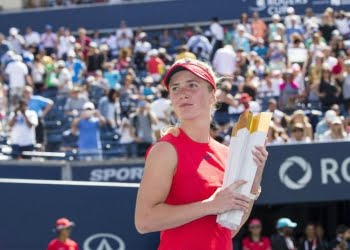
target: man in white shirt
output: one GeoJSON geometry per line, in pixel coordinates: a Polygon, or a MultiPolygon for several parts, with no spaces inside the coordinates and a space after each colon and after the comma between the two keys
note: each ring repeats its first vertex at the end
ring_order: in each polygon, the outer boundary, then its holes
{"type": "Polygon", "coordinates": [[[214,57],[213,62],[213,67],[217,74],[221,75],[222,76],[232,76],[235,71],[236,67],[236,54],[233,49],[234,48],[230,45],[225,45],[224,47],[217,50],[214,57]]]}
{"type": "Polygon", "coordinates": [[[300,24],[301,26],[301,18],[300,16],[295,14],[295,9],[292,7],[288,7],[287,10],[287,16],[285,17],[285,21],[284,21],[286,28],[288,28],[292,27],[292,20],[295,20],[295,25],[299,26],[300,24]]]}
{"type": "Polygon", "coordinates": [[[120,26],[118,30],[117,28],[116,35],[117,40],[121,38],[122,38],[125,34],[128,39],[132,40],[134,35],[133,36],[133,32],[131,28],[128,28],[126,23],[123,19],[120,23],[120,26]]]}
{"type": "Polygon", "coordinates": [[[22,61],[22,57],[19,55],[15,55],[14,57],[14,61],[10,62],[6,67],[5,69],[5,73],[7,74],[9,81],[10,97],[10,101],[12,108],[17,103],[22,94],[24,86],[25,86],[26,82],[30,83],[30,78],[28,68],[22,61]]]}
{"type": "Polygon", "coordinates": [[[9,35],[8,40],[7,38],[11,50],[18,54],[21,54],[22,52],[23,46],[25,45],[25,41],[22,35],[19,34],[19,30],[17,28],[13,27],[12,26],[9,30],[9,35]]]}
{"type": "Polygon", "coordinates": [[[165,127],[169,125],[170,125],[170,116],[172,108],[171,107],[171,103],[169,99],[168,98],[168,91],[164,89],[163,88],[160,92],[162,97],[158,99],[151,103],[151,110],[155,115],[157,117],[158,121],[155,125],[152,125],[152,128],[155,134],[157,141],[161,136],[161,130],[165,127]]]}
{"type": "Polygon", "coordinates": [[[26,34],[24,38],[25,39],[25,43],[26,47],[33,46],[31,47],[37,48],[40,43],[40,36],[38,32],[34,31],[33,31],[31,27],[27,27],[26,32],[26,34]]]}
{"type": "Polygon", "coordinates": [[[224,31],[223,27],[219,24],[219,21],[217,17],[213,17],[211,21],[210,30],[212,38],[212,43],[213,47],[212,52],[210,57],[210,61],[212,61],[217,50],[223,46],[224,36],[224,31]]]}
{"type": "Polygon", "coordinates": [[[135,56],[135,64],[137,65],[137,69],[141,71],[146,70],[146,66],[145,57],[152,47],[150,43],[147,40],[147,35],[145,32],[141,32],[139,35],[139,41],[136,42],[134,50],[135,56]]]}
{"type": "Polygon", "coordinates": [[[12,154],[14,159],[28,158],[22,155],[22,151],[33,151],[35,143],[36,143],[35,138],[35,128],[38,124],[38,118],[36,112],[28,109],[26,101],[20,100],[18,105],[14,112],[10,113],[9,126],[11,129],[10,137],[12,149],[12,154]]]}

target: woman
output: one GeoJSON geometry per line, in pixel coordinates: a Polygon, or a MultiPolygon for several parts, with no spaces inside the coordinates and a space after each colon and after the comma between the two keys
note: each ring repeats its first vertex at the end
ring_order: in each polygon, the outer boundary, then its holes
{"type": "Polygon", "coordinates": [[[330,129],[327,131],[321,136],[320,137],[320,141],[327,142],[342,140],[349,140],[349,136],[345,131],[344,126],[342,120],[338,117],[336,117],[331,123],[330,129]]]}
{"type": "Polygon", "coordinates": [[[250,220],[249,225],[249,236],[244,238],[242,242],[243,248],[243,250],[271,250],[271,244],[269,238],[265,237],[261,235],[262,229],[262,224],[260,220],[256,218],[250,220]]]}
{"type": "MultiPolygon", "coordinates": [[[[213,249],[224,250],[232,249],[232,238],[240,229],[232,232],[216,223],[216,215],[231,210],[244,211],[241,227],[248,218],[254,202],[247,197],[236,194],[236,189],[246,182],[240,179],[227,188],[221,189],[223,181],[224,169],[227,159],[228,148],[209,137],[211,114],[215,104],[215,95],[216,85],[214,73],[209,67],[196,60],[185,59],[177,62],[170,68],[164,79],[164,83],[169,91],[171,101],[175,112],[180,122],[180,126],[160,139],[148,152],[145,165],[144,174],[139,190],[136,204],[135,221],[137,230],[141,233],[161,231],[161,236],[159,249],[213,249]]],[[[257,147],[252,154],[258,166],[251,193],[257,195],[260,189],[260,184],[263,170],[268,153],[264,147],[257,147]]]]}
{"type": "Polygon", "coordinates": [[[300,245],[298,249],[303,250],[325,250],[325,248],[321,243],[317,236],[316,230],[316,226],[312,223],[308,223],[305,228],[305,237],[300,241],[300,245]]]}
{"type": "Polygon", "coordinates": [[[303,126],[304,132],[304,136],[307,141],[311,141],[313,137],[313,129],[308,117],[305,114],[303,110],[298,110],[294,111],[290,119],[289,126],[291,132],[295,127],[295,124],[302,124],[303,126]]]}

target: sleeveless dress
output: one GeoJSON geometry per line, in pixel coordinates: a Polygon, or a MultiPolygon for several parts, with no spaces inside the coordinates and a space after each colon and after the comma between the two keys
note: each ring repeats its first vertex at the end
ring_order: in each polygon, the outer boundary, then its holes
{"type": "MultiPolygon", "coordinates": [[[[167,134],[159,140],[170,143],[176,149],[178,161],[176,172],[173,177],[172,184],[165,203],[171,205],[180,205],[197,202],[207,199],[215,192],[217,188],[222,186],[225,165],[227,160],[228,148],[211,138],[209,143],[199,143],[194,141],[180,129],[180,134],[176,137],[171,134],[167,134]]],[[[232,250],[231,230],[222,227],[216,223],[216,215],[210,215],[198,219],[178,227],[171,229],[165,230],[161,232],[159,250],[232,250]]]]}

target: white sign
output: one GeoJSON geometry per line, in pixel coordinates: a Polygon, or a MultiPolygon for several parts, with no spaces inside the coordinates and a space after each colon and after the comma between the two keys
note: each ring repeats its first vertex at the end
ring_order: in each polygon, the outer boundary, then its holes
{"type": "Polygon", "coordinates": [[[107,233],[99,233],[91,236],[87,238],[84,242],[83,246],[83,250],[125,250],[126,248],[124,241],[118,236],[113,234],[107,233]]]}

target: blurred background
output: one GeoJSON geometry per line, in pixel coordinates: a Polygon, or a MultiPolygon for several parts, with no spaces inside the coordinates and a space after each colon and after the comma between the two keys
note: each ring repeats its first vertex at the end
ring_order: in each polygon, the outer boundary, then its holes
{"type": "MultiPolygon", "coordinates": [[[[159,234],[139,235],[134,228],[133,216],[137,185],[142,177],[145,152],[161,135],[165,128],[178,124],[162,81],[165,72],[177,60],[185,58],[197,58],[210,64],[221,79],[218,83],[217,98],[218,102],[211,127],[211,137],[228,146],[233,124],[244,110],[274,112],[268,135],[268,149],[270,153],[264,176],[261,195],[246,226],[233,240],[236,249],[350,249],[350,159],[348,154],[350,145],[350,4],[346,1],[267,1],[261,0],[213,1],[175,0],[131,1],[1,1],[0,5],[0,196],[2,200],[0,235],[0,249],[44,249],[52,239],[74,239],[81,249],[154,249],[158,244],[159,234]],[[280,244],[280,235],[287,240],[287,244],[280,244]]],[[[55,244],[49,249],[58,249],[55,244]]]]}

